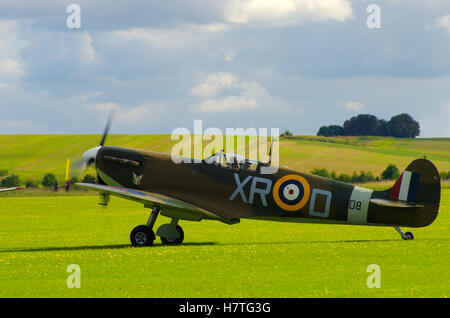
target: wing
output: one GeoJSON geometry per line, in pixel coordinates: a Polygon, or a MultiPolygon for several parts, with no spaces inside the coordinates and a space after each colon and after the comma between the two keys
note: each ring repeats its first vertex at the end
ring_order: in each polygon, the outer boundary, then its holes
{"type": "Polygon", "coordinates": [[[23,188],[19,187],[12,187],[14,188],[10,188],[0,189],[0,192],[12,191],[13,190],[19,190],[23,188]]]}
{"type": "Polygon", "coordinates": [[[203,219],[207,219],[218,220],[228,224],[232,224],[239,223],[239,219],[223,218],[205,209],[196,206],[188,202],[162,194],[151,192],[131,189],[98,184],[82,183],[75,183],[76,186],[82,188],[96,191],[104,194],[117,196],[126,199],[142,203],[147,206],[157,206],[161,208],[161,214],[168,217],[195,221],[199,221],[203,219]]]}

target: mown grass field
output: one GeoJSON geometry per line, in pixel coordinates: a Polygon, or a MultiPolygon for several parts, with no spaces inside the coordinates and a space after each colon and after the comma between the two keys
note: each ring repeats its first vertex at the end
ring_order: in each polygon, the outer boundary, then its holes
{"type": "MultiPolygon", "coordinates": [[[[157,238],[156,246],[149,248],[131,248],[128,235],[135,226],[146,222],[149,211],[139,204],[116,198],[105,208],[98,205],[98,197],[87,192],[54,193],[40,189],[30,189],[14,192],[0,193],[0,297],[449,297],[450,190],[447,182],[443,184],[440,214],[436,221],[429,227],[412,230],[416,238],[412,241],[403,241],[393,228],[307,224],[295,224],[244,220],[239,224],[230,226],[214,221],[180,222],[185,232],[185,244],[174,247],[162,246],[157,238]],[[78,264],[81,269],[81,289],[69,289],[65,283],[69,275],[66,271],[69,264],[78,264]],[[381,289],[369,289],[365,283],[369,275],[366,268],[371,264],[378,264],[381,269],[381,289]]],[[[354,171],[371,171],[377,176],[390,163],[395,163],[401,171],[415,158],[425,156],[433,161],[440,171],[450,171],[450,139],[402,139],[367,137],[348,137],[328,138],[305,136],[282,138],[280,144],[280,160],[282,165],[308,172],[315,168],[324,168],[350,174],[354,171]]],[[[52,135],[48,136],[0,136],[0,168],[19,175],[22,181],[31,180],[39,181],[45,173],[51,172],[63,181],[66,159],[97,145],[101,136],[87,135],[52,135]]],[[[123,135],[110,135],[106,144],[168,152],[177,141],[171,141],[168,135],[139,136],[123,135]]],[[[362,185],[379,190],[390,187],[393,181],[362,185]]],[[[170,220],[160,216],[155,227],[170,220]]]]}
{"type": "MultiPolygon", "coordinates": [[[[434,162],[439,171],[450,171],[450,138],[416,139],[402,139],[375,137],[341,137],[329,138],[310,136],[297,136],[280,139],[280,164],[305,172],[309,172],[315,168],[326,168],[330,171],[351,174],[355,171],[370,171],[378,177],[388,164],[393,163],[402,171],[414,159],[425,156],[434,162]]],[[[0,135],[0,169],[7,169],[9,173],[18,174],[22,183],[29,180],[41,181],[45,173],[51,173],[55,174],[61,185],[64,180],[67,158],[80,155],[85,151],[98,145],[100,139],[100,135],[0,135]]],[[[170,135],[109,135],[105,144],[170,153],[172,148],[178,141],[172,141],[170,135]]],[[[210,141],[203,141],[205,146],[210,141]]],[[[96,172],[87,170],[92,174],[96,172]]]]}
{"type": "MultiPolygon", "coordinates": [[[[158,239],[156,246],[148,248],[131,248],[128,234],[134,226],[145,223],[148,213],[141,205],[113,197],[109,208],[100,207],[96,196],[13,197],[0,198],[0,297],[449,297],[450,239],[450,190],[443,190],[440,216],[431,226],[412,230],[416,237],[413,241],[402,241],[393,228],[282,223],[244,220],[239,224],[230,226],[214,221],[181,222],[185,232],[185,244],[173,247],[161,246],[158,239]],[[81,289],[69,289],[65,283],[69,275],[66,271],[69,264],[78,264],[81,269],[81,289]],[[381,288],[369,289],[365,283],[369,275],[366,271],[369,264],[378,264],[381,269],[381,288]]],[[[170,220],[160,217],[156,226],[170,220]]]]}

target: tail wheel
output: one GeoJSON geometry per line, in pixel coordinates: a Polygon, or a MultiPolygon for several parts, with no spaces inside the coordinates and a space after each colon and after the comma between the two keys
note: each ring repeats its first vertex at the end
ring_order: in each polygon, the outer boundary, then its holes
{"type": "Polygon", "coordinates": [[[182,243],[184,239],[184,232],[182,228],[178,225],[177,224],[176,229],[179,235],[179,237],[175,239],[172,239],[166,238],[162,236],[160,237],[163,245],[178,245],[182,243]]]}
{"type": "Polygon", "coordinates": [[[131,245],[137,247],[152,246],[155,239],[155,235],[153,231],[148,227],[144,225],[139,225],[133,229],[130,235],[131,245]]]}

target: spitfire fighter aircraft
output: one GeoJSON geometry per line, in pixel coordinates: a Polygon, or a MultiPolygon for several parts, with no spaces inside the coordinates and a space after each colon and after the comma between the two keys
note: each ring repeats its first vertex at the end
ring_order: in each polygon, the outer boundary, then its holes
{"type": "Polygon", "coordinates": [[[205,159],[200,163],[188,162],[174,163],[170,154],[108,146],[103,146],[109,129],[108,123],[99,146],[84,152],[81,162],[83,169],[88,165],[93,165],[97,172],[98,184],[76,183],[78,187],[98,191],[103,197],[102,204],[107,205],[110,195],[136,201],[151,209],[147,224],[138,226],[131,231],[130,238],[133,246],[151,246],[156,238],[153,228],[158,215],[161,214],[172,219],[170,223],[160,226],[156,232],[164,245],[174,245],[183,243],[184,233],[178,222],[179,220],[200,221],[204,219],[221,221],[229,225],[239,223],[240,219],[250,219],[307,223],[342,224],[394,227],[405,241],[414,238],[412,232],[403,233],[399,226],[414,227],[424,227],[430,225],[438,215],[440,200],[440,180],[438,172],[434,165],[427,159],[417,159],[410,164],[391,188],[384,191],[375,191],[282,167],[273,174],[262,174],[261,169],[271,164],[245,159],[228,161],[230,155],[236,159],[236,155],[221,152],[205,159]]]}

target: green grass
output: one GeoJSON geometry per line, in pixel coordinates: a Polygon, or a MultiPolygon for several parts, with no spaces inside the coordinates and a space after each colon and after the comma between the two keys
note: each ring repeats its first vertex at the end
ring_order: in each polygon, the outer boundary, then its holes
{"type": "MultiPolygon", "coordinates": [[[[402,241],[393,228],[307,224],[295,224],[244,220],[239,224],[230,226],[214,221],[181,222],[185,232],[185,245],[170,247],[158,245],[150,248],[130,248],[129,233],[134,226],[145,222],[149,212],[140,205],[124,200],[113,198],[108,209],[97,205],[98,198],[94,196],[12,197],[0,197],[0,297],[448,297],[450,293],[448,282],[450,263],[449,252],[450,190],[442,190],[441,214],[431,226],[413,230],[416,237],[414,241],[402,241]],[[78,264],[81,268],[81,289],[70,289],[65,285],[68,274],[65,270],[69,264],[78,264]],[[371,263],[381,266],[381,289],[370,289],[366,286],[367,268],[371,263]]],[[[160,216],[156,226],[169,220],[160,216]]]]}
{"type": "MultiPolygon", "coordinates": [[[[401,171],[414,159],[425,156],[434,162],[439,171],[450,171],[450,138],[410,139],[401,139],[377,137],[340,137],[330,138],[310,136],[295,136],[280,139],[280,163],[300,171],[309,172],[315,168],[326,168],[330,171],[334,170],[338,173],[346,173],[350,174],[354,171],[370,171],[379,176],[389,163],[396,164],[401,171]]],[[[27,180],[41,181],[45,173],[54,173],[62,185],[64,178],[67,158],[80,155],[85,151],[98,145],[100,135],[0,135],[0,169],[7,169],[9,173],[17,173],[24,184],[27,180]]],[[[170,153],[173,145],[179,141],[172,141],[169,135],[109,135],[105,145],[112,145],[170,153]]],[[[92,169],[87,173],[96,174],[92,169]]],[[[204,141],[205,146],[210,141],[204,141]]]]}

